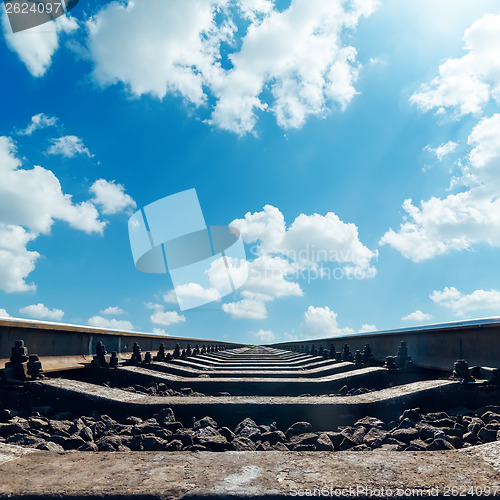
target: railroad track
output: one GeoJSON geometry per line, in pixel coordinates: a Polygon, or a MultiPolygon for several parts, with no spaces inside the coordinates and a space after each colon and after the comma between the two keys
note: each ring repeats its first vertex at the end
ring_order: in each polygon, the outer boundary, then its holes
{"type": "Polygon", "coordinates": [[[392,497],[500,494],[500,408],[498,335],[499,325],[496,321],[471,322],[412,330],[266,346],[249,346],[196,339],[164,337],[128,332],[116,332],[64,325],[38,324],[12,321],[0,323],[0,356],[4,361],[0,391],[3,411],[0,415],[0,475],[6,480],[0,487],[0,496],[28,497],[42,493],[46,496],[138,496],[179,498],[185,495],[279,497],[283,496],[392,497]],[[37,359],[28,357],[36,349],[40,354],[37,359]]]}

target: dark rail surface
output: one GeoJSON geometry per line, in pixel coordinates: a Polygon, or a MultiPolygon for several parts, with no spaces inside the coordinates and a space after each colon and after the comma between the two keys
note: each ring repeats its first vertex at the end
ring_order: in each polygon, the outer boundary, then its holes
{"type": "Polygon", "coordinates": [[[465,359],[472,366],[484,366],[500,368],[500,318],[486,318],[403,329],[349,335],[310,340],[270,344],[268,346],[285,349],[291,349],[295,346],[307,345],[329,349],[332,343],[337,351],[341,351],[344,344],[348,344],[352,353],[357,349],[362,350],[365,344],[369,343],[372,349],[372,353],[377,361],[384,361],[385,357],[390,354],[396,355],[399,346],[402,341],[406,341],[409,355],[416,366],[449,371],[453,369],[454,362],[459,359],[465,359]]]}
{"type": "Polygon", "coordinates": [[[4,367],[5,363],[9,360],[15,341],[22,339],[31,354],[39,354],[45,371],[56,371],[81,367],[90,362],[95,354],[97,342],[101,341],[105,346],[108,353],[116,350],[119,358],[123,359],[131,353],[134,342],[138,342],[143,352],[149,351],[157,353],[160,342],[164,344],[167,351],[172,351],[177,343],[183,350],[189,343],[193,348],[196,344],[203,345],[224,345],[238,348],[242,344],[205,339],[166,336],[136,332],[118,331],[84,326],[9,318],[1,318],[0,323],[0,369],[4,367]]]}

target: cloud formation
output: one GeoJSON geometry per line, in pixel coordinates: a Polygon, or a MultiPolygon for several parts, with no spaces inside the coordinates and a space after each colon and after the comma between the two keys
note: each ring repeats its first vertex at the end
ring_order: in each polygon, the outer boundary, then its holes
{"type": "Polygon", "coordinates": [[[63,310],[57,309],[51,309],[47,307],[42,303],[30,305],[19,309],[20,313],[33,318],[40,319],[46,319],[50,320],[59,321],[63,318],[64,314],[63,310]]]}
{"type": "Polygon", "coordinates": [[[425,313],[420,310],[417,310],[412,313],[411,313],[406,316],[402,317],[403,322],[404,321],[411,321],[419,323],[422,322],[430,320],[432,317],[432,315],[425,313]]]}
{"type": "Polygon", "coordinates": [[[319,307],[309,306],[304,315],[304,319],[301,328],[301,332],[304,338],[323,338],[340,335],[347,335],[355,333],[353,329],[349,328],[340,328],[337,321],[337,314],[327,306],[325,307],[319,307]]]}
{"type": "Polygon", "coordinates": [[[490,311],[494,314],[500,316],[500,291],[494,289],[488,290],[484,290],[480,289],[476,290],[470,294],[464,294],[454,287],[446,287],[441,291],[434,291],[430,296],[431,300],[440,305],[453,310],[459,316],[464,316],[471,312],[481,310],[490,311]]]}
{"type": "Polygon", "coordinates": [[[345,109],[357,92],[354,86],[359,70],[355,48],[342,42],[344,30],[353,30],[361,18],[368,16],[376,9],[377,0],[358,0],[347,3],[340,0],[294,0],[285,10],[279,10],[273,1],[261,0],[173,0],[166,3],[162,0],[136,0],[127,3],[112,2],[104,7],[87,23],[89,52],[94,64],[93,76],[101,86],[123,83],[133,95],[149,94],[161,99],[168,94],[176,94],[192,105],[201,108],[214,101],[209,122],[219,128],[242,135],[253,131],[260,112],[268,111],[273,113],[279,126],[286,129],[302,127],[309,116],[325,116],[332,108],[345,109]]]}
{"type": "Polygon", "coordinates": [[[76,156],[81,154],[85,155],[89,157],[93,157],[93,156],[88,149],[84,144],[82,139],[76,136],[72,135],[65,136],[51,139],[51,144],[47,150],[47,154],[52,155],[60,155],[66,158],[72,158],[76,156]]]}
{"type": "Polygon", "coordinates": [[[95,327],[100,328],[131,331],[134,329],[133,325],[130,321],[105,318],[97,315],[92,317],[88,319],[88,324],[95,327]]]}

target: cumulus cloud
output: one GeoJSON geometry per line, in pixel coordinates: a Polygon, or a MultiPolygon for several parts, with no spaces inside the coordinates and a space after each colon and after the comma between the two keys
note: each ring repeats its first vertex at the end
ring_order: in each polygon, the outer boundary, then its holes
{"type": "Polygon", "coordinates": [[[337,335],[347,335],[355,333],[353,329],[349,328],[340,328],[337,321],[337,314],[327,306],[325,307],[319,307],[309,306],[304,315],[304,319],[301,328],[301,332],[304,338],[320,338],[329,337],[337,335]]]}
{"type": "Polygon", "coordinates": [[[403,322],[404,321],[411,321],[419,323],[422,322],[430,320],[432,317],[432,315],[425,313],[420,310],[416,310],[415,312],[409,314],[409,315],[402,317],[403,322]]]}
{"type": "Polygon", "coordinates": [[[19,309],[20,313],[36,319],[45,319],[54,320],[58,321],[62,319],[64,315],[63,311],[59,309],[50,309],[42,303],[38,303],[24,307],[19,309]]]}
{"type": "Polygon", "coordinates": [[[462,191],[442,198],[432,197],[416,206],[410,198],[404,201],[403,208],[406,213],[405,221],[400,225],[399,231],[390,230],[381,238],[380,245],[388,244],[397,250],[406,258],[418,262],[451,252],[470,249],[481,242],[496,247],[500,246],[500,177],[498,171],[500,164],[500,114],[496,114],[491,117],[481,119],[468,137],[468,143],[472,148],[465,163],[462,167],[461,177],[454,180],[454,186],[461,185],[462,191]]]}
{"type": "Polygon", "coordinates": [[[167,332],[164,329],[160,328],[155,328],[157,327],[153,328],[153,334],[157,335],[168,336],[167,332]]]}
{"type": "Polygon", "coordinates": [[[467,52],[463,57],[449,59],[439,67],[439,74],[428,84],[424,84],[419,91],[413,94],[409,100],[425,112],[434,109],[441,114],[448,108],[452,109],[457,115],[474,114],[481,113],[488,102],[492,100],[496,103],[500,103],[500,62],[498,55],[500,48],[500,15],[488,14],[472,24],[470,28],[466,30],[464,37],[464,48],[467,52]]]}
{"type": "Polygon", "coordinates": [[[355,48],[342,42],[344,30],[353,30],[361,17],[369,16],[376,8],[377,0],[357,0],[348,4],[340,0],[295,0],[285,10],[280,10],[269,0],[177,0],[166,3],[162,0],[136,0],[125,3],[112,2],[103,8],[87,23],[89,52],[94,63],[94,79],[103,86],[122,82],[133,95],[150,94],[161,99],[170,93],[179,95],[194,106],[204,106],[210,99],[215,101],[209,123],[241,135],[253,131],[259,111],[268,110],[274,114],[279,125],[284,128],[297,128],[302,126],[309,116],[325,116],[333,106],[343,110],[357,93],[354,86],[359,70],[355,48]]]}
{"type": "Polygon", "coordinates": [[[129,208],[136,208],[136,203],[129,195],[125,193],[125,189],[123,185],[119,184],[114,181],[107,181],[104,179],[97,179],[90,188],[90,192],[94,195],[92,201],[101,208],[102,213],[108,215],[115,214],[123,211],[129,208]]]}
{"type": "Polygon", "coordinates": [[[73,203],[71,195],[63,193],[59,180],[51,171],[35,165],[32,169],[24,169],[16,154],[15,144],[10,138],[2,136],[0,140],[0,176],[2,180],[0,184],[0,289],[9,292],[25,292],[35,290],[35,285],[26,283],[25,279],[34,270],[36,261],[40,257],[38,253],[27,249],[28,244],[42,234],[49,234],[52,226],[56,220],[66,221],[71,227],[85,232],[102,234],[106,223],[100,220],[96,207],[90,202],[73,203]]]}
{"type": "Polygon", "coordinates": [[[47,151],[47,154],[52,155],[60,155],[67,158],[72,158],[76,156],[81,154],[85,155],[89,157],[93,157],[93,156],[88,149],[84,144],[82,139],[76,136],[72,135],[65,136],[51,139],[51,144],[47,151]]]}
{"type": "Polygon", "coordinates": [[[134,329],[133,325],[130,321],[105,318],[101,316],[94,316],[88,319],[88,324],[95,327],[102,328],[118,330],[123,330],[130,331],[134,329]]]}
{"type": "Polygon", "coordinates": [[[363,324],[359,330],[358,329],[358,333],[367,333],[377,331],[377,329],[375,325],[371,324],[363,324]]]}
{"type": "Polygon", "coordinates": [[[262,329],[257,332],[253,334],[258,338],[260,342],[264,343],[268,343],[274,341],[276,337],[274,333],[270,330],[262,330],[262,329]]]}
{"type": "Polygon", "coordinates": [[[441,161],[447,156],[455,151],[458,145],[455,141],[449,141],[441,145],[435,148],[434,148],[429,145],[427,145],[424,149],[434,154],[439,161],[441,161]]]}
{"type": "Polygon", "coordinates": [[[0,317],[10,317],[10,316],[5,309],[1,308],[0,309],[0,317]]]}
{"type": "Polygon", "coordinates": [[[125,311],[119,307],[115,306],[111,306],[107,308],[101,311],[100,310],[101,314],[108,315],[118,315],[125,314],[125,311]]]}
{"type": "Polygon", "coordinates": [[[302,279],[321,279],[345,277],[366,278],[375,276],[375,270],[371,261],[377,257],[377,253],[370,250],[360,242],[357,227],[351,223],[344,223],[332,211],[324,216],[317,214],[309,215],[301,214],[287,227],[283,215],[278,208],[266,204],[261,212],[247,213],[244,218],[235,220],[230,224],[239,229],[244,241],[251,246],[251,254],[255,257],[247,266],[248,278],[239,291],[244,300],[223,305],[223,310],[236,317],[267,318],[266,302],[271,302],[279,298],[303,296],[303,292],[298,281],[302,279]]]}
{"type": "Polygon", "coordinates": [[[247,299],[239,300],[241,301],[222,304],[222,310],[234,318],[240,319],[244,318],[251,319],[263,319],[267,318],[267,311],[265,303],[263,301],[247,299]]]}
{"type": "Polygon", "coordinates": [[[464,294],[454,287],[446,287],[441,291],[434,291],[430,296],[431,300],[438,304],[451,309],[459,316],[463,316],[470,312],[481,310],[486,310],[491,311],[500,316],[500,291],[492,289],[490,290],[484,290],[480,289],[476,290],[470,294],[464,294]]]}
{"type": "Polygon", "coordinates": [[[14,34],[11,29],[5,9],[2,9],[2,21],[5,40],[9,49],[16,53],[21,60],[26,66],[29,72],[35,77],[40,77],[44,75],[51,64],[53,55],[58,50],[60,38],[63,33],[69,33],[73,32],[78,28],[78,24],[74,18],[67,16],[62,16],[52,21],[14,34]]]}
{"type": "Polygon", "coordinates": [[[146,307],[154,311],[150,317],[152,323],[164,326],[169,326],[171,325],[185,322],[186,319],[184,315],[180,315],[175,311],[164,311],[164,307],[160,304],[146,303],[146,307]]]}
{"type": "Polygon", "coordinates": [[[55,126],[58,120],[57,117],[52,117],[44,114],[44,113],[40,113],[35,115],[31,118],[31,122],[25,129],[21,130],[17,133],[21,135],[30,135],[37,130],[49,127],[55,126]]]}

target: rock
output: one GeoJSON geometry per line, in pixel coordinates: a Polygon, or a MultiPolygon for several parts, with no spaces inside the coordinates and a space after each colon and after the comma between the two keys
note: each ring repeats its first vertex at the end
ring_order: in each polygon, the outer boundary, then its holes
{"type": "Polygon", "coordinates": [[[408,428],[404,429],[395,429],[391,431],[391,436],[392,436],[399,441],[406,443],[408,443],[413,440],[419,438],[419,430],[412,428],[408,428]]]}
{"type": "Polygon", "coordinates": [[[89,442],[93,441],[94,438],[92,430],[89,427],[85,426],[80,431],[78,435],[85,441],[89,442]]]}
{"type": "Polygon", "coordinates": [[[337,393],[337,396],[346,396],[348,394],[349,390],[349,388],[345,385],[342,387],[341,387],[337,393]]]}
{"type": "Polygon", "coordinates": [[[450,444],[452,444],[455,449],[458,449],[462,448],[463,444],[463,440],[461,437],[455,436],[447,436],[446,439],[450,444]]]}
{"type": "Polygon", "coordinates": [[[363,418],[358,420],[354,425],[355,427],[362,426],[366,427],[368,431],[369,430],[373,427],[382,429],[386,430],[387,426],[384,422],[374,417],[365,417],[363,418]]]}
{"type": "Polygon", "coordinates": [[[390,421],[387,425],[387,430],[391,430],[397,427],[398,427],[398,422],[394,421],[390,421]]]}
{"type": "Polygon", "coordinates": [[[78,434],[85,426],[85,423],[80,419],[76,419],[67,431],[70,435],[74,434],[78,434]]]}
{"type": "Polygon", "coordinates": [[[92,442],[87,442],[78,448],[78,451],[86,451],[95,452],[99,451],[99,448],[97,444],[92,442]]]}
{"type": "Polygon", "coordinates": [[[432,420],[431,423],[434,427],[443,428],[451,428],[455,425],[455,421],[449,418],[442,418],[444,419],[440,419],[432,420]]]}
{"type": "Polygon", "coordinates": [[[286,434],[287,439],[294,435],[302,434],[308,432],[312,429],[312,425],[308,422],[297,422],[293,424],[286,430],[285,434],[286,434]]]}
{"type": "Polygon", "coordinates": [[[220,434],[213,428],[208,426],[197,430],[194,435],[193,440],[195,444],[200,444],[208,448],[213,451],[223,451],[227,447],[228,443],[225,437],[220,434]]]}
{"type": "Polygon", "coordinates": [[[473,432],[474,434],[478,434],[478,433],[483,426],[484,428],[484,424],[481,419],[475,418],[468,424],[467,429],[468,432],[473,432]]]}
{"type": "Polygon", "coordinates": [[[318,437],[315,444],[316,450],[321,451],[334,451],[334,446],[329,436],[325,433],[321,433],[318,437]]]}
{"type": "Polygon", "coordinates": [[[217,429],[218,425],[216,421],[212,418],[208,416],[205,417],[193,423],[193,429],[196,429],[207,427],[209,426],[215,429],[217,429]]]}
{"type": "Polygon", "coordinates": [[[273,446],[273,448],[274,450],[279,451],[289,451],[289,449],[286,445],[285,443],[279,442],[273,446]]]}
{"type": "Polygon", "coordinates": [[[316,451],[316,448],[314,444],[295,444],[297,445],[293,445],[292,450],[295,451],[316,451]]]}
{"type": "Polygon", "coordinates": [[[396,444],[392,444],[386,443],[387,444],[382,444],[379,448],[379,449],[389,451],[400,451],[401,447],[401,446],[396,444]]]}
{"type": "Polygon", "coordinates": [[[239,437],[246,437],[252,439],[253,441],[257,441],[262,438],[261,437],[262,433],[258,427],[243,427],[238,434],[239,437]]]}
{"type": "Polygon", "coordinates": [[[99,438],[104,435],[105,435],[107,431],[107,427],[105,423],[101,421],[98,421],[90,427],[93,433],[94,437],[94,439],[99,438]]]}
{"type": "Polygon", "coordinates": [[[416,421],[406,418],[402,420],[401,421],[397,427],[399,429],[407,429],[414,428],[416,425],[416,421]]]}
{"type": "Polygon", "coordinates": [[[235,433],[235,434],[239,434],[243,429],[247,427],[251,427],[258,428],[258,425],[252,419],[248,418],[246,418],[236,426],[235,433]]]}
{"type": "Polygon", "coordinates": [[[497,431],[500,430],[500,423],[494,421],[489,423],[485,426],[486,429],[491,430],[497,431]]]}
{"type": "Polygon", "coordinates": [[[370,451],[373,449],[363,443],[355,446],[350,450],[354,451],[370,451]]]}
{"type": "Polygon", "coordinates": [[[162,425],[163,428],[172,432],[174,432],[178,430],[178,429],[182,429],[183,427],[182,423],[178,422],[179,421],[170,422],[164,421],[162,425]]]}
{"type": "Polygon", "coordinates": [[[415,425],[419,432],[420,439],[424,440],[429,439],[433,440],[436,438],[444,439],[445,435],[443,431],[432,426],[426,423],[419,422],[415,425]]]}
{"type": "Polygon", "coordinates": [[[21,446],[32,447],[36,448],[37,447],[45,442],[43,439],[33,436],[25,434],[14,434],[6,439],[5,442],[8,444],[13,444],[21,446]]]}
{"type": "Polygon", "coordinates": [[[413,450],[409,450],[409,448],[406,449],[410,451],[421,451],[426,450],[426,449],[428,445],[423,441],[419,439],[415,439],[410,442],[409,445],[415,449],[413,450]]]}
{"type": "Polygon", "coordinates": [[[497,431],[492,429],[488,429],[487,427],[483,427],[478,431],[477,436],[481,441],[486,443],[488,442],[492,442],[496,440],[497,431]]]}
{"type": "Polygon", "coordinates": [[[31,429],[48,431],[49,429],[49,424],[47,420],[48,419],[31,417],[28,420],[29,425],[31,429]]]}
{"type": "Polygon", "coordinates": [[[210,451],[207,447],[200,445],[193,445],[189,447],[188,446],[187,451],[197,452],[198,451],[210,451]]]}
{"type": "Polygon", "coordinates": [[[435,439],[432,443],[427,446],[426,450],[428,451],[447,450],[451,450],[455,449],[452,444],[447,441],[443,439],[435,439]]]}
{"type": "Polygon", "coordinates": [[[227,427],[221,427],[223,428],[219,429],[219,433],[226,438],[227,441],[230,442],[236,437],[234,433],[227,427]]]}
{"type": "Polygon", "coordinates": [[[289,443],[294,446],[300,444],[312,444],[316,442],[318,438],[318,435],[314,433],[305,433],[299,435],[293,436],[290,438],[289,443]]]}
{"type": "Polygon", "coordinates": [[[241,437],[237,436],[232,442],[233,445],[236,451],[255,451],[256,449],[256,444],[250,439],[245,437],[241,437]]]}
{"type": "Polygon", "coordinates": [[[65,450],[76,450],[86,442],[80,437],[76,436],[72,436],[68,438],[67,438],[63,441],[62,445],[65,450]]]}
{"type": "Polygon", "coordinates": [[[486,405],[475,410],[474,414],[478,416],[484,415],[486,413],[490,411],[495,413],[499,413],[500,415],[500,406],[496,405],[486,405]]]}
{"type": "Polygon", "coordinates": [[[143,420],[141,418],[134,416],[128,416],[119,421],[121,424],[125,425],[129,425],[131,426],[141,424],[143,420]]]}
{"type": "Polygon", "coordinates": [[[349,438],[355,445],[362,444],[364,437],[367,433],[367,429],[362,426],[357,427],[346,427],[342,428],[341,432],[344,436],[349,438]]]}
{"type": "Polygon", "coordinates": [[[343,451],[351,448],[356,445],[355,444],[350,438],[346,437],[344,437],[344,438],[338,447],[335,447],[336,450],[341,451],[343,451]]]}
{"type": "Polygon", "coordinates": [[[488,423],[495,422],[500,422],[500,414],[493,412],[489,411],[484,414],[481,417],[482,420],[488,423]]]}
{"type": "Polygon", "coordinates": [[[384,430],[379,428],[373,427],[368,433],[364,435],[363,439],[363,443],[367,445],[372,448],[378,447],[382,445],[388,436],[388,432],[384,430]]]}
{"type": "Polygon", "coordinates": [[[344,436],[339,432],[326,432],[335,448],[337,450],[344,438],[344,436]]]}
{"type": "Polygon", "coordinates": [[[399,419],[401,421],[405,420],[403,419],[408,419],[417,422],[421,420],[421,415],[419,407],[414,409],[408,409],[403,412],[399,419]]]}
{"type": "Polygon", "coordinates": [[[170,408],[164,408],[159,412],[154,415],[154,417],[160,425],[164,426],[165,423],[170,422],[175,422],[176,420],[173,410],[170,408]]]}
{"type": "Polygon", "coordinates": [[[464,441],[471,444],[476,444],[478,441],[477,435],[472,432],[468,432],[463,435],[463,441],[464,441]]]}
{"type": "MultiPolygon", "coordinates": [[[[119,446],[123,444],[121,437],[117,436],[104,436],[99,439],[96,443],[100,451],[113,451],[117,450],[119,446]]],[[[138,448],[137,451],[141,451],[138,448]]],[[[138,445],[139,447],[139,442],[138,445]]]]}
{"type": "Polygon", "coordinates": [[[4,422],[6,422],[15,416],[17,416],[20,414],[17,411],[8,409],[4,409],[0,411],[0,422],[6,423],[4,422]]]}
{"type": "Polygon", "coordinates": [[[160,451],[165,449],[168,444],[166,440],[159,438],[153,434],[143,434],[145,435],[136,436],[130,441],[131,449],[137,449],[140,451],[160,451]]]}
{"type": "Polygon", "coordinates": [[[59,444],[50,441],[46,441],[37,446],[37,449],[53,452],[62,453],[65,451],[63,447],[59,444]]]}
{"type": "Polygon", "coordinates": [[[51,437],[47,439],[48,440],[46,441],[53,442],[62,446],[64,442],[69,436],[65,437],[57,435],[52,435],[51,437]]]}
{"type": "Polygon", "coordinates": [[[259,442],[256,447],[256,451],[269,451],[273,449],[273,447],[268,443],[270,442],[259,442]]]}
{"type": "Polygon", "coordinates": [[[164,449],[167,451],[179,451],[181,450],[183,446],[183,442],[181,440],[175,439],[167,443],[164,449]]]}
{"type": "Polygon", "coordinates": [[[166,438],[168,442],[176,440],[181,442],[184,447],[192,446],[193,444],[193,436],[187,433],[175,433],[166,438]]]}
{"type": "Polygon", "coordinates": [[[427,421],[431,421],[445,419],[445,418],[448,419],[449,417],[449,415],[447,413],[443,412],[437,412],[435,413],[429,413],[425,414],[424,419],[427,421]]]}
{"type": "Polygon", "coordinates": [[[10,423],[4,423],[0,424],[0,437],[6,438],[13,435],[20,434],[29,434],[30,430],[28,424],[22,425],[16,422],[14,423],[8,422],[10,423]]]}
{"type": "Polygon", "coordinates": [[[268,442],[272,445],[276,444],[278,442],[285,442],[286,438],[285,434],[281,431],[277,430],[278,431],[266,432],[261,435],[261,441],[264,442],[268,442]]]}
{"type": "Polygon", "coordinates": [[[52,433],[53,432],[61,431],[67,433],[69,436],[69,430],[73,423],[65,420],[50,420],[48,421],[49,429],[52,433]]]}

